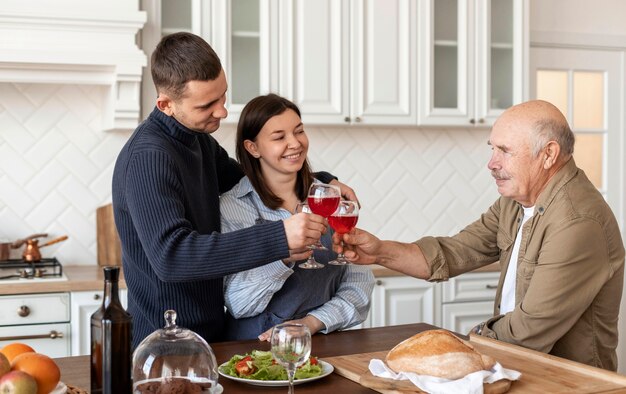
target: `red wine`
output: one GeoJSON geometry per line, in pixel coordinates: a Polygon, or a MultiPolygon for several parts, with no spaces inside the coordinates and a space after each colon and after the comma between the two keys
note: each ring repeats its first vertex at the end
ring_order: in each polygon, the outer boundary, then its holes
{"type": "Polygon", "coordinates": [[[104,296],[102,305],[91,317],[91,394],[130,394],[132,390],[132,380],[131,375],[132,359],[131,342],[132,316],[126,312],[120,302],[118,291],[119,267],[104,267],[105,282],[104,287],[104,296]]]}
{"type": "Polygon", "coordinates": [[[333,214],[339,205],[340,197],[313,197],[309,196],[307,199],[308,204],[312,212],[316,214],[324,217],[328,217],[333,214]]]}
{"type": "Polygon", "coordinates": [[[338,233],[342,234],[347,233],[355,227],[358,219],[358,215],[351,215],[349,216],[332,216],[328,217],[328,222],[333,229],[338,233]]]}

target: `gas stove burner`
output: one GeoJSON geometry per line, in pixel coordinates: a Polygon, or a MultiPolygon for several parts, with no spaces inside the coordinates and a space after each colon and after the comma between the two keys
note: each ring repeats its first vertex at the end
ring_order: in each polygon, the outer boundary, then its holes
{"type": "Polygon", "coordinates": [[[11,279],[35,279],[58,278],[63,277],[63,270],[61,265],[56,258],[44,258],[36,262],[30,262],[20,259],[13,259],[0,261],[0,281],[11,279]]]}

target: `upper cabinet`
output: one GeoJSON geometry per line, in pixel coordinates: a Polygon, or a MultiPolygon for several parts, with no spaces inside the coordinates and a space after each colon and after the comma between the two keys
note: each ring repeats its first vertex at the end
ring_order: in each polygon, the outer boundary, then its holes
{"type": "Polygon", "coordinates": [[[271,92],[278,92],[278,56],[279,52],[278,35],[278,0],[147,0],[160,15],[160,32],[163,35],[179,31],[188,31],[200,35],[209,42],[220,58],[228,80],[227,105],[229,115],[226,121],[230,123],[237,122],[243,106],[254,97],[271,92]]]}
{"type": "Polygon", "coordinates": [[[143,0],[158,11],[159,35],[185,29],[203,36],[213,47],[221,58],[229,82],[227,122],[236,122],[245,103],[257,95],[275,92],[292,100],[300,107],[305,124],[353,124],[403,126],[436,125],[457,126],[490,125],[503,109],[526,98],[528,31],[528,0],[183,0],[143,0]]]}
{"type": "Polygon", "coordinates": [[[282,2],[280,46],[284,51],[281,55],[280,81],[280,92],[297,103],[303,114],[303,121],[307,124],[366,124],[415,125],[417,121],[416,101],[417,89],[417,3],[413,0],[371,0],[367,1],[333,0],[297,0],[282,2]]]}
{"type": "Polygon", "coordinates": [[[420,74],[419,125],[437,125],[482,126],[491,125],[503,110],[527,98],[528,8],[527,0],[423,0],[419,2],[420,44],[420,74]]]}

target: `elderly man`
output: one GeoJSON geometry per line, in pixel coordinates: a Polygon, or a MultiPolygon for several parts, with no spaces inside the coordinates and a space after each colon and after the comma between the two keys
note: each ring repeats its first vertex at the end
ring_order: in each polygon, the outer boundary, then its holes
{"type": "Polygon", "coordinates": [[[361,265],[375,263],[429,281],[441,281],[499,260],[502,268],[494,306],[494,317],[476,327],[474,333],[610,370],[616,370],[618,334],[617,326],[624,272],[624,247],[615,217],[603,198],[572,158],[574,138],[565,118],[556,107],[544,101],[531,101],[509,108],[494,124],[488,143],[493,151],[488,167],[494,177],[501,197],[476,221],[452,237],[425,237],[413,243],[382,241],[359,228],[345,236],[334,235],[335,249],[340,250],[339,242],[342,238],[346,245],[346,258],[361,265]]]}

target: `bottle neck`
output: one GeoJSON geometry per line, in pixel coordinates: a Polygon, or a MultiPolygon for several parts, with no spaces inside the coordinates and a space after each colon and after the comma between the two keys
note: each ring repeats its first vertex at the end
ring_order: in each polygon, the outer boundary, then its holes
{"type": "Polygon", "coordinates": [[[119,298],[118,281],[112,280],[105,280],[104,287],[104,291],[103,306],[104,308],[108,307],[112,303],[119,303],[119,298]]]}

